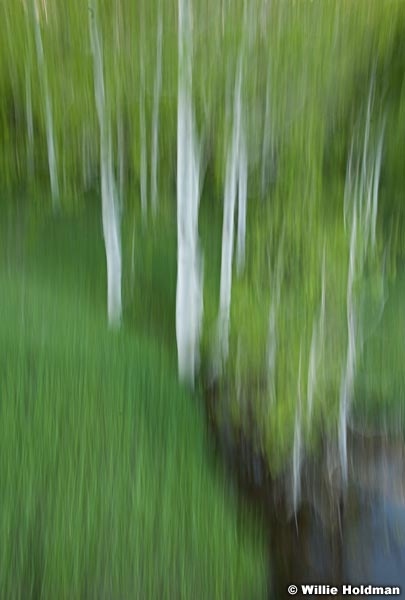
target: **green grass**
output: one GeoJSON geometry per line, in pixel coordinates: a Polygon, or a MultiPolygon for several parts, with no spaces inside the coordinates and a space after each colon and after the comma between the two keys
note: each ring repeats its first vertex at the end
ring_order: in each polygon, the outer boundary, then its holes
{"type": "MultiPolygon", "coordinates": [[[[203,186],[199,218],[200,239],[204,254],[204,317],[201,343],[202,373],[210,368],[218,312],[224,189],[232,125],[232,101],[239,56],[243,66],[242,99],[248,159],[248,195],[245,273],[240,279],[233,273],[229,357],[223,373],[224,387],[231,390],[231,417],[247,431],[247,406],[257,422],[259,443],[270,462],[283,468],[291,458],[298,386],[299,357],[302,353],[301,395],[305,397],[313,326],[320,306],[323,248],[326,256],[326,338],[314,397],[314,423],[307,424],[305,438],[322,434],[321,422],[327,420],[336,430],[341,376],[346,361],[347,331],[345,308],[350,239],[343,227],[344,184],[349,151],[353,144],[354,160],[362,160],[370,85],[375,81],[371,114],[370,153],[378,137],[381,124],[386,119],[378,217],[376,263],[382,260],[383,249],[391,235],[389,265],[405,254],[403,142],[405,133],[404,54],[405,3],[401,0],[365,1],[337,0],[275,0],[271,2],[225,2],[193,0],[192,96],[199,138],[202,143],[202,162],[208,171],[203,186]],[[277,280],[277,264],[282,238],[284,259],[280,271],[281,303],[276,319],[277,354],[274,373],[270,377],[266,360],[269,309],[277,280]],[[234,402],[241,388],[247,402],[234,402]]],[[[89,30],[89,16],[96,13],[102,47],[107,120],[111,130],[112,158],[116,175],[121,174],[124,193],[123,260],[125,303],[125,327],[141,336],[156,338],[167,354],[171,370],[175,370],[176,203],[175,198],[177,147],[178,1],[120,0],[113,4],[102,0],[72,0],[68,3],[43,2],[38,10],[44,57],[44,71],[36,53],[35,19],[26,2],[0,2],[0,21],[5,23],[0,43],[0,180],[2,212],[13,204],[12,191],[27,190],[32,214],[42,215],[53,203],[41,191],[49,186],[45,84],[46,73],[53,116],[56,158],[63,213],[89,209],[92,200],[82,191],[100,192],[100,138],[94,91],[94,75],[89,30]],[[150,183],[158,20],[162,17],[162,73],[158,141],[159,210],[156,223],[141,224],[138,195],[141,175],[141,119],[145,117],[148,187],[150,183]],[[135,226],[135,259],[131,259],[133,222],[135,226]]],[[[94,314],[105,313],[104,262],[98,215],[86,242],[88,223],[64,229],[48,227],[51,238],[41,239],[42,259],[35,264],[36,280],[64,302],[63,286],[84,293],[94,314]],[[77,251],[59,265],[53,251],[56,242],[69,253],[73,235],[77,251]],[[93,239],[99,239],[95,257],[93,239]]]]}
{"type": "MultiPolygon", "coordinates": [[[[265,551],[258,528],[211,457],[204,429],[204,416],[197,399],[179,387],[172,358],[168,354],[167,347],[143,336],[136,336],[129,325],[118,335],[106,331],[103,254],[97,217],[92,215],[39,224],[29,235],[25,229],[21,235],[13,219],[1,231],[0,372],[0,597],[10,599],[65,599],[242,598],[262,598],[266,592],[265,551]]],[[[143,291],[138,289],[136,301],[139,305],[143,291]]]]}

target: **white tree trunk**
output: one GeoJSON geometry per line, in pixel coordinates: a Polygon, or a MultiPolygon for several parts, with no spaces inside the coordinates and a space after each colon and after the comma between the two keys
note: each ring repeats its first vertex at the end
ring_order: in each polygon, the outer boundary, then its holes
{"type": "Polygon", "coordinates": [[[125,148],[124,125],[122,111],[118,109],[117,121],[117,125],[118,165],[118,194],[120,207],[122,207],[124,195],[125,164],[125,148]]]}
{"type": "Polygon", "coordinates": [[[276,388],[275,381],[276,377],[277,345],[277,322],[278,312],[281,300],[281,291],[284,266],[283,252],[284,248],[284,228],[279,243],[276,268],[274,270],[274,276],[272,284],[272,294],[269,313],[269,318],[267,344],[267,370],[268,384],[270,399],[270,404],[274,403],[276,396],[276,388]]]}
{"type": "Polygon", "coordinates": [[[100,132],[100,160],[103,231],[107,266],[107,304],[109,325],[115,327],[119,326],[122,318],[121,280],[122,263],[121,256],[120,223],[120,217],[116,195],[112,163],[111,132],[107,116],[103,70],[102,53],[100,38],[95,15],[90,14],[90,33],[93,56],[95,96],[100,132]]]}
{"type": "Polygon", "coordinates": [[[325,247],[324,245],[323,254],[321,280],[321,301],[318,315],[314,318],[311,341],[308,369],[307,382],[307,413],[309,428],[312,424],[313,407],[314,399],[318,382],[318,372],[324,349],[325,318],[326,302],[326,260],[325,247]]]}
{"type": "Polygon", "coordinates": [[[31,82],[31,70],[27,63],[26,65],[25,77],[26,85],[26,108],[27,130],[27,161],[28,175],[30,179],[33,177],[34,169],[34,133],[33,116],[32,105],[31,82]]]}
{"type": "Polygon", "coordinates": [[[179,377],[193,386],[197,366],[199,361],[199,340],[203,307],[202,292],[202,264],[198,241],[199,175],[200,153],[196,138],[191,94],[192,84],[192,43],[191,34],[192,30],[190,0],[179,0],[179,65],[178,98],[177,149],[177,213],[178,259],[176,302],[176,331],[179,377]]]}
{"type": "Polygon", "coordinates": [[[84,185],[86,190],[90,188],[92,181],[92,153],[91,151],[92,145],[90,142],[91,136],[89,132],[87,127],[83,127],[82,134],[82,140],[81,144],[82,150],[82,176],[84,185]]]}
{"type": "Polygon", "coordinates": [[[301,495],[301,475],[302,453],[302,408],[301,385],[301,345],[300,347],[300,351],[298,375],[298,391],[296,408],[294,429],[292,477],[292,492],[293,510],[296,517],[301,495]]]}
{"type": "Polygon", "coordinates": [[[39,16],[35,0],[33,0],[33,7],[35,30],[35,36],[37,59],[39,72],[45,104],[45,124],[47,141],[48,161],[52,199],[54,209],[58,208],[59,200],[59,188],[56,157],[54,137],[53,116],[46,68],[40,27],[39,22],[39,16]]]}
{"type": "Polygon", "coordinates": [[[261,193],[263,198],[265,197],[269,166],[268,164],[271,154],[271,130],[270,123],[271,119],[270,114],[270,75],[268,73],[266,85],[266,100],[265,105],[264,126],[262,144],[261,169],[261,193]]]}
{"type": "Polygon", "coordinates": [[[348,342],[346,362],[346,366],[342,378],[340,394],[339,433],[339,444],[340,458],[343,482],[347,484],[348,474],[347,441],[347,422],[353,394],[356,364],[356,329],[355,316],[354,293],[353,287],[355,278],[356,263],[357,227],[357,207],[354,206],[350,247],[349,266],[347,289],[347,316],[348,342]]]}
{"type": "Polygon", "coordinates": [[[159,3],[159,8],[157,34],[157,47],[156,70],[154,88],[153,115],[152,134],[151,176],[151,200],[153,217],[157,214],[158,197],[158,179],[157,174],[159,154],[159,148],[158,144],[159,140],[159,110],[161,90],[162,70],[162,7],[159,3]]]}
{"type": "Polygon", "coordinates": [[[241,88],[242,82],[241,61],[239,61],[238,70],[235,87],[233,126],[231,145],[227,157],[225,186],[222,240],[221,272],[220,289],[220,302],[218,322],[217,341],[218,346],[216,359],[218,370],[228,357],[229,348],[230,308],[231,304],[232,272],[234,237],[234,218],[239,166],[241,127],[241,88]]]}
{"type": "Polygon", "coordinates": [[[372,247],[375,248],[376,238],[376,225],[377,221],[378,199],[379,184],[381,168],[382,154],[383,143],[385,126],[385,121],[384,119],[380,132],[377,147],[374,170],[373,191],[373,201],[371,221],[371,239],[372,247]]]}
{"type": "Polygon", "coordinates": [[[108,153],[106,162],[102,167],[102,211],[103,229],[105,244],[107,265],[108,307],[108,316],[109,324],[114,327],[118,327],[121,323],[122,315],[121,283],[122,271],[120,228],[120,218],[112,166],[111,134],[109,130],[108,137],[108,153]]]}
{"type": "Polygon", "coordinates": [[[314,320],[312,332],[310,352],[308,369],[307,390],[308,421],[311,425],[313,409],[313,403],[317,382],[318,354],[319,324],[314,320]]]}
{"type": "Polygon", "coordinates": [[[244,128],[241,123],[240,141],[238,167],[238,222],[237,245],[237,272],[239,276],[243,273],[245,262],[245,249],[246,227],[247,201],[247,179],[248,175],[247,156],[246,142],[244,128]]]}
{"type": "Polygon", "coordinates": [[[379,131],[377,145],[369,150],[370,142],[374,88],[374,74],[371,81],[367,106],[364,139],[361,161],[357,160],[355,166],[354,182],[352,174],[353,141],[348,164],[345,195],[345,220],[347,220],[348,207],[351,199],[352,217],[347,290],[347,318],[348,340],[346,366],[342,376],[340,395],[339,436],[339,446],[341,467],[344,485],[348,476],[347,439],[347,421],[353,395],[358,350],[361,350],[362,342],[361,338],[362,332],[356,321],[356,310],[354,286],[356,279],[362,276],[368,247],[369,239],[374,250],[376,239],[376,225],[378,202],[378,192],[382,155],[382,150],[384,131],[384,120],[379,131]]]}
{"type": "Polygon", "coordinates": [[[142,217],[145,222],[147,214],[147,152],[146,129],[145,100],[145,81],[144,60],[142,55],[141,57],[141,80],[139,96],[139,107],[140,129],[141,155],[140,153],[140,183],[141,203],[142,217]]]}

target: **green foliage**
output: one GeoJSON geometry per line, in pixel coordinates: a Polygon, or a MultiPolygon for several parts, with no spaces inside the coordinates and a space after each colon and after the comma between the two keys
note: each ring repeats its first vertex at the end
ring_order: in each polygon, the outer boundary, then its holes
{"type": "MultiPolygon", "coordinates": [[[[4,598],[250,598],[263,596],[266,583],[265,553],[260,536],[244,505],[238,505],[234,491],[227,486],[222,472],[207,460],[209,452],[203,429],[203,414],[194,401],[176,382],[176,372],[166,347],[126,330],[118,334],[108,334],[105,327],[102,241],[93,211],[74,219],[44,220],[28,235],[23,221],[12,213],[1,237],[0,279],[3,291],[0,303],[0,503],[0,595],[4,598]]],[[[139,287],[135,292],[139,309],[145,292],[139,287]]]]}
{"type": "MultiPolygon", "coordinates": [[[[242,387],[258,422],[260,443],[269,455],[287,458],[291,447],[298,386],[298,366],[301,353],[302,393],[305,401],[313,327],[320,310],[323,254],[326,266],[325,344],[320,362],[314,401],[314,428],[306,423],[308,445],[318,433],[316,424],[337,414],[338,398],[347,345],[346,296],[350,237],[343,227],[344,178],[353,135],[362,140],[370,79],[376,77],[372,128],[374,137],[381,117],[386,119],[375,256],[369,259],[370,276],[379,279],[385,250],[388,274],[393,278],[405,248],[403,196],[404,82],[403,36],[405,25],[405,3],[401,0],[372,2],[345,0],[209,1],[193,0],[193,101],[207,169],[200,214],[200,226],[204,257],[204,320],[202,364],[210,362],[218,309],[223,191],[227,150],[230,136],[235,75],[239,56],[243,66],[243,100],[249,159],[249,188],[246,271],[239,281],[235,275],[232,296],[230,353],[223,384],[234,395],[242,387]],[[266,360],[269,310],[279,280],[281,288],[277,322],[277,367],[272,381],[276,398],[271,399],[266,360]],[[264,152],[264,131],[269,126],[269,148],[264,152]],[[276,274],[281,245],[283,258],[281,274],[276,274]]],[[[168,346],[174,363],[175,246],[176,242],[175,203],[177,84],[177,1],[94,1],[38,2],[46,71],[53,109],[58,173],[62,185],[62,210],[80,211],[90,200],[79,192],[98,189],[99,145],[88,22],[97,13],[102,42],[106,101],[113,137],[115,169],[119,173],[118,131],[121,126],[124,133],[120,149],[124,160],[124,199],[123,248],[128,320],[136,330],[152,333],[168,346]],[[151,149],[152,110],[156,64],[158,16],[161,11],[163,26],[162,94],[160,100],[159,159],[160,214],[146,232],[139,217],[140,139],[140,105],[145,100],[148,161],[151,149]],[[138,286],[146,286],[148,302],[131,293],[138,286]],[[159,303],[164,295],[167,309],[163,314],[159,303]],[[147,320],[141,316],[145,302],[149,311],[147,320]]],[[[28,192],[42,190],[48,179],[44,100],[35,48],[32,2],[2,2],[0,12],[4,33],[0,40],[0,185],[6,190],[25,187],[28,192]],[[31,84],[34,137],[34,171],[30,171],[28,129],[27,80],[31,84]]],[[[42,193],[31,193],[37,212],[49,210],[50,202],[42,193]]],[[[235,419],[244,422],[244,411],[235,400],[231,409],[235,419]]],[[[356,286],[356,303],[367,288],[360,273],[356,286]]]]}

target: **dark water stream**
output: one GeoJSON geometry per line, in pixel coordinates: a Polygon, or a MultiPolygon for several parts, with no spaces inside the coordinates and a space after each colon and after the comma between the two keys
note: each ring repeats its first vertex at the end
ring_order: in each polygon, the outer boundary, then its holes
{"type": "Polygon", "coordinates": [[[304,463],[302,475],[303,489],[302,502],[296,515],[291,509],[291,495],[290,472],[275,480],[271,478],[264,457],[257,453],[242,432],[232,429],[229,424],[218,424],[214,416],[213,404],[218,400],[216,390],[211,390],[205,395],[209,426],[217,450],[243,495],[261,515],[268,539],[269,555],[269,598],[276,600],[286,598],[316,598],[357,597],[362,598],[405,597],[405,447],[401,439],[378,434],[373,435],[354,431],[348,432],[350,467],[349,483],[345,494],[333,477],[333,467],[327,449],[304,463]],[[302,594],[303,584],[325,585],[312,593],[302,594]],[[384,594],[373,593],[373,588],[355,589],[361,586],[384,587],[384,594]],[[401,594],[391,593],[385,587],[401,587],[401,594]],[[287,592],[290,585],[298,586],[298,593],[292,595],[287,592]],[[332,594],[327,586],[338,586],[339,594],[332,594]],[[344,585],[355,586],[351,597],[344,585]]]}
{"type": "MultiPolygon", "coordinates": [[[[269,598],[281,598],[290,597],[287,591],[289,585],[314,584],[336,585],[341,591],[344,584],[382,586],[399,586],[405,593],[405,506],[389,500],[384,500],[380,497],[367,495],[360,489],[353,487],[349,490],[346,510],[348,515],[343,514],[341,530],[330,530],[309,505],[302,508],[297,518],[297,523],[279,520],[276,525],[270,515],[270,565],[272,574],[269,598]]],[[[337,597],[328,593],[326,588],[326,593],[309,595],[309,597],[337,597]]],[[[382,596],[366,592],[357,597],[377,598],[382,596]]],[[[308,595],[298,594],[294,597],[308,597],[308,595]]],[[[388,597],[399,597],[390,593],[388,597]]],[[[338,597],[348,597],[342,594],[338,597]]]]}

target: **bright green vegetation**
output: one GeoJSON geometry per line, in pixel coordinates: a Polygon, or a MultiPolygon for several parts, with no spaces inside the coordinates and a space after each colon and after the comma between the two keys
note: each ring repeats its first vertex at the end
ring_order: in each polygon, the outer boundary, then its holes
{"type": "MultiPolygon", "coordinates": [[[[232,130],[232,104],[236,66],[240,54],[243,67],[243,105],[249,163],[246,270],[239,280],[234,273],[231,312],[230,353],[223,377],[223,387],[230,391],[230,413],[242,426],[251,411],[257,424],[257,441],[276,468],[290,458],[298,390],[303,398],[303,431],[306,443],[312,445],[326,419],[335,429],[339,397],[348,344],[346,314],[350,230],[343,227],[343,196],[349,149],[353,143],[354,159],[361,161],[370,85],[374,81],[370,136],[371,155],[375,150],[382,121],[385,125],[375,248],[355,276],[356,301],[363,296],[363,275],[380,278],[385,248],[388,256],[386,274],[393,277],[404,248],[403,190],[405,183],[402,155],[405,124],[403,41],[405,24],[405,3],[401,0],[347,0],[220,2],[193,1],[193,98],[206,171],[199,225],[204,257],[204,324],[201,353],[204,370],[209,371],[218,311],[222,218],[226,157],[232,130]],[[325,319],[323,347],[318,347],[311,422],[306,407],[312,337],[321,304],[323,256],[325,267],[325,319]],[[276,316],[276,360],[273,374],[268,369],[269,308],[280,285],[280,300],[276,316]],[[300,355],[302,379],[298,383],[300,355]]],[[[174,194],[176,163],[177,67],[177,2],[121,1],[112,3],[101,0],[90,5],[97,15],[102,43],[107,117],[111,127],[113,158],[118,184],[124,192],[123,255],[127,322],[137,334],[151,333],[166,344],[174,364],[175,351],[174,327],[176,216],[174,194]],[[141,168],[141,105],[145,107],[149,185],[159,10],[163,22],[162,86],[160,99],[158,184],[160,199],[157,220],[141,229],[138,194],[141,168]],[[149,236],[169,251],[164,255],[147,243],[149,236]],[[132,296],[131,287],[146,289],[142,296],[132,296]],[[169,302],[162,311],[161,297],[169,302]],[[145,323],[145,304],[150,314],[145,323]]],[[[37,190],[48,184],[45,78],[51,103],[62,212],[72,213],[83,208],[82,190],[99,191],[99,143],[89,31],[89,6],[77,0],[65,4],[49,0],[39,3],[39,23],[44,53],[44,65],[38,63],[35,36],[35,17],[30,2],[2,3],[0,11],[5,33],[0,41],[0,128],[3,134],[0,156],[0,187],[25,192],[40,215],[50,204],[37,190]],[[29,110],[34,128],[29,134],[29,110]]],[[[358,248],[366,234],[359,225],[358,248]]],[[[367,317],[360,325],[367,330],[367,317]]]]}
{"type": "MultiPolygon", "coordinates": [[[[107,334],[105,320],[103,248],[97,215],[92,210],[78,218],[49,219],[28,227],[12,213],[1,228],[0,284],[3,291],[0,302],[0,596],[11,600],[35,598],[53,599],[183,598],[187,599],[263,598],[266,583],[265,556],[261,535],[220,470],[211,460],[200,399],[191,397],[176,382],[176,366],[165,347],[126,326],[120,334],[107,334]]],[[[148,322],[148,303],[141,303],[141,290],[135,290],[136,304],[148,322]]]]}
{"type": "MultiPolygon", "coordinates": [[[[249,526],[235,529],[235,500],[218,473],[207,466],[202,411],[176,383],[175,301],[176,291],[177,10],[178,0],[100,0],[38,1],[38,22],[33,11],[35,0],[0,2],[0,119],[1,300],[1,452],[3,553],[1,580],[11,595],[20,586],[43,585],[47,594],[59,593],[106,596],[138,592],[141,597],[168,596],[253,597],[262,587],[263,553],[249,538],[249,526]],[[123,207],[122,227],[124,330],[115,336],[106,333],[106,289],[100,205],[100,136],[96,107],[88,18],[96,18],[102,45],[106,122],[110,128],[113,170],[123,207]],[[141,132],[146,129],[148,199],[150,185],[158,21],[162,14],[162,83],[159,107],[158,214],[142,221],[140,208],[141,132]],[[51,205],[48,161],[49,115],[51,111],[60,197],[51,205]],[[39,57],[35,32],[42,34],[43,63],[39,57]],[[14,557],[6,551],[10,539],[18,540],[14,557]]],[[[405,1],[401,0],[190,0],[193,7],[193,98],[204,173],[198,228],[204,259],[204,310],[199,391],[212,371],[219,299],[223,210],[227,155],[232,135],[232,109],[238,61],[242,66],[242,99],[248,159],[248,190],[245,270],[240,277],[233,273],[228,360],[222,372],[220,413],[242,427],[266,455],[273,473],[291,463],[298,398],[302,403],[301,424],[304,450],[314,448],[325,427],[335,437],[349,346],[348,313],[355,322],[356,351],[353,410],[360,417],[383,421],[404,412],[404,283],[401,273],[405,250],[404,169],[405,113],[405,1]],[[353,172],[356,161],[367,175],[358,202],[357,237],[350,252],[354,198],[349,195],[344,227],[345,182],[351,147],[353,172]],[[365,204],[381,138],[382,152],[374,245],[369,241],[365,204]],[[348,295],[351,252],[355,275],[348,295]],[[268,315],[275,304],[273,330],[268,315]],[[310,353],[318,329],[316,352],[310,353]],[[312,386],[312,416],[308,408],[312,386]],[[382,310],[386,290],[390,297],[382,310]]]]}

